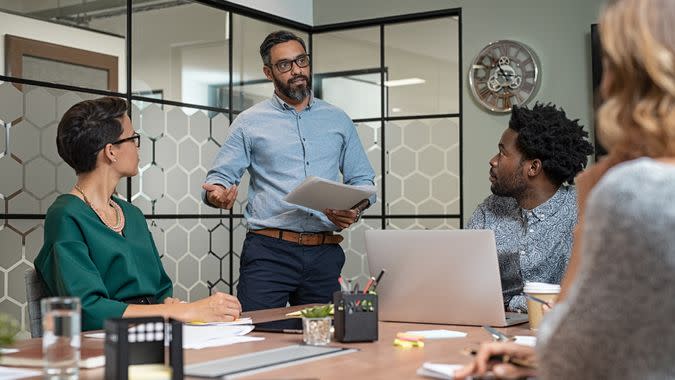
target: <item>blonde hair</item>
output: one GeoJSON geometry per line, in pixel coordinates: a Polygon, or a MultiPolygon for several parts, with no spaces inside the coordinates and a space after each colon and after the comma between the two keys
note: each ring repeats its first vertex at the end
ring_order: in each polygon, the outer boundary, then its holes
{"type": "Polygon", "coordinates": [[[598,112],[599,132],[600,141],[610,152],[627,157],[647,156],[652,157],[675,156],[675,26],[675,0],[617,0],[611,2],[602,13],[599,26],[603,52],[603,78],[601,90],[604,101],[598,112]]]}

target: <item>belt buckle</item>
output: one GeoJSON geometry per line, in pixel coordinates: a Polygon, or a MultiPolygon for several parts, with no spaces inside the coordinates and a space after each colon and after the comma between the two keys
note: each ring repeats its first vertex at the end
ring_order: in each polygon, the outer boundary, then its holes
{"type": "Polygon", "coordinates": [[[299,232],[298,243],[300,246],[305,245],[305,243],[303,243],[303,236],[310,237],[315,234],[311,233],[308,233],[302,232],[300,234],[299,232]]]}

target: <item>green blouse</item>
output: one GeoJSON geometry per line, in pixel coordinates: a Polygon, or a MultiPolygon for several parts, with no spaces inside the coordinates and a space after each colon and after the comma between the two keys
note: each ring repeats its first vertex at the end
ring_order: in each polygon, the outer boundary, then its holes
{"type": "Polygon", "coordinates": [[[79,198],[70,194],[59,195],[46,214],[44,229],[44,244],[34,263],[36,269],[42,276],[51,295],[74,296],[81,298],[82,314],[82,330],[103,329],[103,320],[122,316],[128,305],[120,300],[144,296],[153,296],[160,302],[172,294],[172,284],[163,267],[151,234],[141,211],[129,203],[113,197],[123,211],[126,221],[122,236],[108,228],[91,208],[79,198]]]}

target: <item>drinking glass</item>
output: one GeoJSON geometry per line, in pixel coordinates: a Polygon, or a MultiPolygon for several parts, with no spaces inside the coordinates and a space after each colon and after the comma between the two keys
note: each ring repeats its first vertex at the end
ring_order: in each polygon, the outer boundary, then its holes
{"type": "Polygon", "coordinates": [[[43,331],[42,345],[45,379],[77,379],[79,372],[78,366],[80,357],[80,338],[81,324],[80,319],[81,311],[79,298],[71,297],[52,297],[41,300],[42,321],[43,331]]]}

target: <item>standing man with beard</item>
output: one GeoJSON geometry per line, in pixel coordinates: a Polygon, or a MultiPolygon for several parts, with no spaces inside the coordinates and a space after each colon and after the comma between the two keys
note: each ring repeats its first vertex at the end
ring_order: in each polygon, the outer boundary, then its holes
{"type": "Polygon", "coordinates": [[[230,132],[205,179],[203,201],[213,207],[231,209],[237,195],[237,187],[245,169],[250,173],[248,201],[244,214],[247,221],[248,232],[242,248],[237,294],[244,311],[304,304],[330,302],[334,291],[339,290],[338,279],[346,256],[339,244],[343,238],[334,232],[348,227],[359,219],[363,211],[375,201],[375,196],[364,200],[349,210],[324,210],[320,212],[285,202],[282,198],[310,175],[337,181],[341,172],[344,183],[351,185],[374,185],[374,172],[368,160],[350,117],[340,109],[314,97],[311,88],[310,59],[302,39],[287,31],[277,31],[268,35],[260,46],[264,74],[275,84],[272,98],[257,104],[237,116],[230,128],[230,132]]]}
{"type": "Polygon", "coordinates": [[[481,203],[470,218],[467,229],[492,229],[495,233],[506,310],[514,311],[527,311],[526,301],[521,294],[524,281],[560,283],[570,257],[573,233],[577,220],[576,190],[572,185],[574,178],[587,164],[587,156],[593,152],[593,147],[586,139],[588,134],[578,122],[567,118],[565,112],[553,105],[536,103],[532,109],[514,106],[508,128],[503,132],[498,147],[499,152],[489,161],[490,167],[491,195],[481,203]]]}

